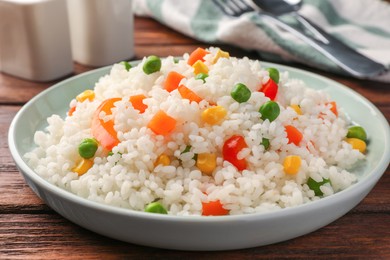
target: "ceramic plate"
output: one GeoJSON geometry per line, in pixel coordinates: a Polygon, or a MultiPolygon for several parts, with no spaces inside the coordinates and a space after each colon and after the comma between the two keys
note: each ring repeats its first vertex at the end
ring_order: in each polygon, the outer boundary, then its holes
{"type": "Polygon", "coordinates": [[[271,66],[290,73],[290,77],[304,80],[308,86],[326,91],[340,105],[353,121],[365,128],[369,136],[368,154],[364,164],[356,170],[359,181],[347,189],[328,197],[296,207],[288,208],[268,213],[214,217],[186,216],[174,216],[145,213],[101,204],[84,199],[51,184],[36,174],[27,164],[22,156],[34,147],[33,137],[36,130],[42,130],[47,124],[45,119],[53,113],[65,116],[70,100],[85,89],[92,88],[99,78],[109,72],[110,67],[102,68],[73,77],[57,84],[38,95],[27,103],[15,116],[9,130],[9,147],[17,166],[32,190],[52,208],[67,219],[87,229],[112,238],[137,244],[163,248],[187,250],[222,250],[246,248],[270,244],[294,238],[316,230],[332,222],[352,209],[367,195],[382,175],[389,164],[390,158],[390,132],[388,122],[378,109],[365,98],[346,87],[326,78],[300,70],[275,64],[263,63],[266,67],[271,66]]]}

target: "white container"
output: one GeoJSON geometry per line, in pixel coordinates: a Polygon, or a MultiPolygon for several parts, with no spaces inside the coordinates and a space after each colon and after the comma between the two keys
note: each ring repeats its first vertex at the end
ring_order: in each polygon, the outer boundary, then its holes
{"type": "Polygon", "coordinates": [[[68,7],[72,46],[73,60],[79,63],[92,66],[102,66],[129,59],[134,56],[133,27],[133,16],[131,0],[68,0],[68,7]]]}
{"type": "Polygon", "coordinates": [[[71,73],[73,69],[67,12],[65,0],[0,0],[0,71],[12,75],[26,79],[36,81],[50,81],[64,76],[71,73]]]}

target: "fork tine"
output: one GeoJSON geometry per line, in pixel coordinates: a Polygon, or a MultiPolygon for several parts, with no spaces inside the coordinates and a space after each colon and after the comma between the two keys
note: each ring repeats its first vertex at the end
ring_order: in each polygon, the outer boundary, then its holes
{"type": "Polygon", "coordinates": [[[227,15],[237,17],[245,13],[250,12],[255,10],[244,1],[246,0],[213,0],[213,1],[221,10],[223,12],[227,15]]]}

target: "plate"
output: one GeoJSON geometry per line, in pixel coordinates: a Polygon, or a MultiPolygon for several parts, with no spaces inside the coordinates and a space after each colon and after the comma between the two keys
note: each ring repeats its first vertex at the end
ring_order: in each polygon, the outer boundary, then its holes
{"type": "Polygon", "coordinates": [[[91,88],[98,79],[109,72],[110,66],[88,72],[65,80],[44,91],[32,99],[17,113],[10,126],[8,138],[11,153],[18,168],[32,190],[54,210],[69,220],[85,228],[105,236],[135,244],[171,249],[188,250],[226,250],[247,248],[270,244],[287,240],[312,232],[328,224],[344,215],[359,203],[370,191],[382,175],[389,164],[390,158],[390,130],[388,122],[378,109],[368,100],[350,89],[336,82],[318,75],[285,66],[269,63],[261,63],[267,67],[274,67],[282,71],[289,71],[290,77],[304,80],[308,86],[326,91],[340,105],[353,121],[365,128],[370,138],[367,157],[363,167],[357,168],[358,182],[346,189],[328,197],[302,205],[266,213],[242,215],[208,217],[194,216],[173,216],[140,212],[101,204],[84,199],[51,184],[36,174],[27,164],[22,156],[35,146],[33,139],[35,131],[41,130],[47,125],[46,118],[52,114],[65,115],[70,100],[87,88],[91,88]]]}

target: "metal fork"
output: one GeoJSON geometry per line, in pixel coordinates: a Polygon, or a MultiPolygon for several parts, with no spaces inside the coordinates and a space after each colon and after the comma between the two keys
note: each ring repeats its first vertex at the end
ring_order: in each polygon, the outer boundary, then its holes
{"type": "Polygon", "coordinates": [[[319,40],[309,34],[303,29],[298,27],[294,27],[284,22],[277,17],[271,14],[256,10],[244,0],[212,0],[216,6],[218,6],[227,16],[238,17],[246,13],[254,12],[267,21],[275,24],[281,28],[291,33],[313,47],[335,63],[346,72],[351,75],[358,78],[368,78],[376,76],[386,71],[386,67],[364,56],[332,36],[325,42],[319,40]]]}

